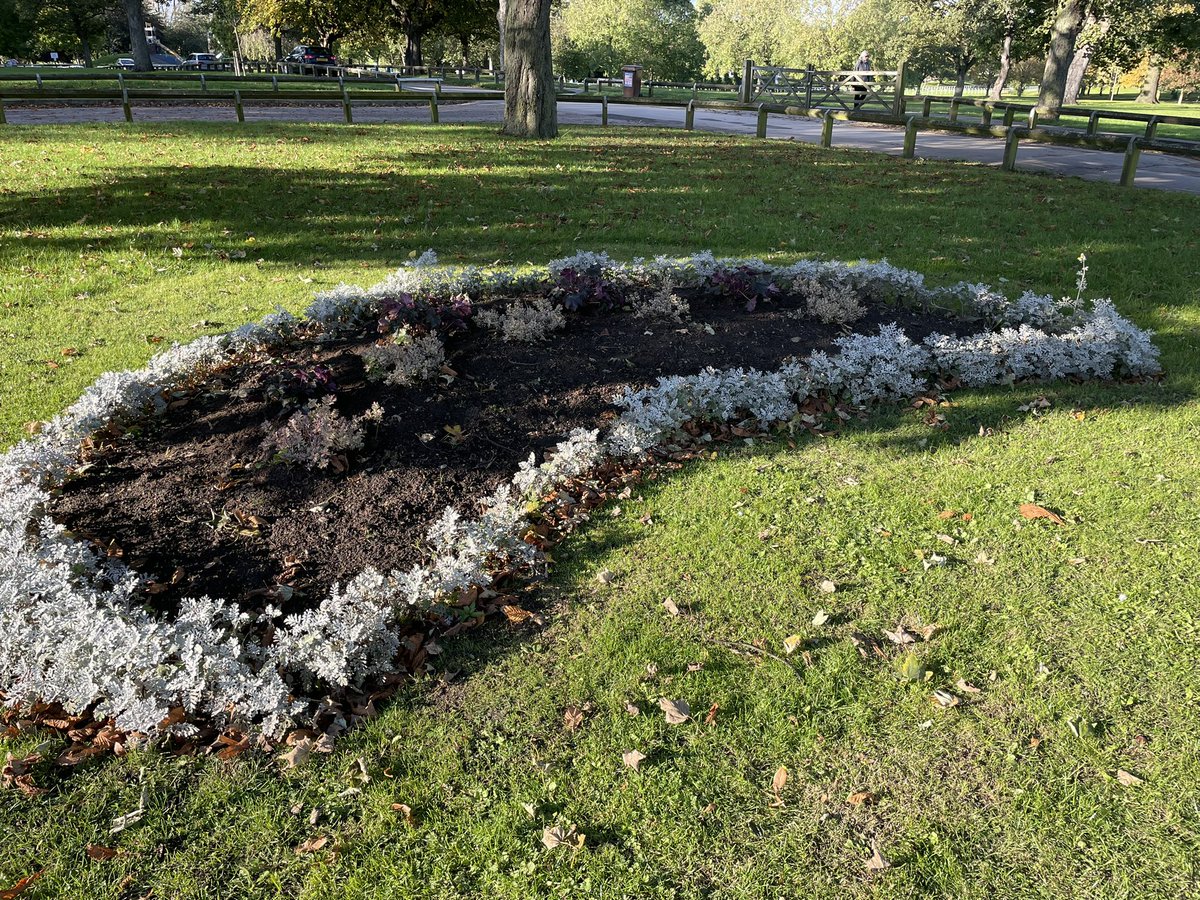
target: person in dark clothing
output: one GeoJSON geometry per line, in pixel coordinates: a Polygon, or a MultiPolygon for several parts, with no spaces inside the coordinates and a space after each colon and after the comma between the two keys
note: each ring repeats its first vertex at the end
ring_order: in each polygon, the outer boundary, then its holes
{"type": "MultiPolygon", "coordinates": [[[[862,107],[866,101],[867,89],[864,83],[873,80],[869,75],[857,76],[853,90],[855,95],[854,102],[854,110],[862,107]]],[[[855,73],[872,71],[872,63],[868,51],[862,50],[854,67],[855,73]]]]}

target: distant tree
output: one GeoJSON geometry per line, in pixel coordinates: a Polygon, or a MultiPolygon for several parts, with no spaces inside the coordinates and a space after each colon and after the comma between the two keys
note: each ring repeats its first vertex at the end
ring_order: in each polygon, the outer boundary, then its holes
{"type": "Polygon", "coordinates": [[[33,43],[35,24],[35,15],[24,0],[0,0],[0,57],[25,58],[31,56],[34,50],[33,43]]]}
{"type": "Polygon", "coordinates": [[[704,63],[704,47],[698,35],[696,11],[689,0],[572,0],[562,11],[561,18],[567,40],[575,52],[575,60],[581,71],[562,70],[566,75],[583,76],[598,72],[613,76],[624,64],[640,64],[660,79],[671,80],[695,79],[700,73],[704,63]]]}
{"type": "Polygon", "coordinates": [[[986,54],[990,54],[1003,40],[1003,22],[991,0],[907,0],[898,38],[907,51],[908,60],[921,72],[948,71],[955,79],[955,96],[962,96],[970,69],[986,54]]]}
{"type": "Polygon", "coordinates": [[[139,71],[151,71],[153,67],[150,57],[149,46],[145,36],[145,13],[142,0],[121,0],[130,35],[131,55],[134,61],[134,70],[139,71]]]}
{"type": "MultiPolygon", "coordinates": [[[[25,44],[41,50],[59,51],[79,57],[85,66],[92,66],[93,47],[103,36],[107,29],[111,0],[17,0],[9,6],[26,29],[25,44]]],[[[4,13],[0,12],[0,22],[4,13]]],[[[0,23],[0,31],[5,27],[0,23]]]]}
{"type": "Polygon", "coordinates": [[[706,52],[706,71],[715,76],[741,72],[745,60],[750,58],[763,65],[779,64],[782,57],[782,37],[779,24],[784,18],[786,0],[704,0],[699,7],[700,19],[698,26],[698,34],[706,52]]]}

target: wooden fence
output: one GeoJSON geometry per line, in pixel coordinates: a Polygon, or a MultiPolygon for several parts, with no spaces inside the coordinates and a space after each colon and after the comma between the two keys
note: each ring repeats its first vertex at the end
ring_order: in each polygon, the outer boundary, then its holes
{"type": "MultiPolygon", "coordinates": [[[[1200,127],[1200,119],[1073,108],[1064,109],[1064,114],[1089,116],[1086,132],[1039,124],[1032,106],[965,99],[921,98],[922,115],[902,113],[909,99],[899,96],[900,115],[889,110],[809,108],[798,104],[704,100],[683,101],[576,93],[559,95],[559,102],[590,103],[600,106],[600,124],[607,125],[610,105],[640,105],[682,109],[684,129],[693,130],[696,109],[752,111],[756,114],[756,136],[766,138],[771,115],[821,119],[820,147],[832,147],[835,122],[857,122],[905,127],[902,156],[913,159],[919,130],[949,131],[976,136],[1001,138],[1006,142],[1001,169],[1014,171],[1021,142],[1036,142],[1124,153],[1121,184],[1132,187],[1142,152],[1152,151],[1200,160],[1200,142],[1158,138],[1155,131],[1159,123],[1200,127]],[[1100,119],[1146,122],[1142,135],[1106,135],[1097,133],[1100,119]],[[977,123],[963,122],[955,117],[965,104],[980,108],[981,120],[977,123]],[[952,104],[945,119],[932,116],[933,105],[952,104]],[[1003,125],[991,124],[995,111],[1003,112],[1003,125]],[[1024,124],[1016,124],[1017,113],[1025,111],[1024,124]]],[[[440,103],[503,98],[502,92],[485,90],[441,92],[437,81],[426,91],[405,90],[402,76],[380,77],[396,91],[352,90],[344,77],[338,79],[336,90],[305,90],[287,83],[288,76],[256,76],[255,83],[272,82],[272,90],[229,90],[217,80],[222,76],[192,76],[203,84],[200,90],[113,89],[24,89],[18,93],[6,88],[0,96],[0,125],[6,121],[4,105],[50,101],[120,102],[126,121],[133,122],[133,101],[194,100],[206,102],[225,101],[231,105],[239,122],[245,122],[245,103],[265,105],[304,102],[341,105],[346,123],[353,123],[353,107],[365,104],[428,104],[430,123],[440,122],[440,103]],[[213,88],[205,86],[209,77],[216,82],[213,88]]]]}

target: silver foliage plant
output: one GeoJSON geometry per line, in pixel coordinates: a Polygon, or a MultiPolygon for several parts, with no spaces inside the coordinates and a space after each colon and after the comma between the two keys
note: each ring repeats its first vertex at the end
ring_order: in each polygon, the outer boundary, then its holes
{"type": "Polygon", "coordinates": [[[967,284],[930,290],[920,274],[880,263],[801,262],[777,268],[755,259],[721,260],[709,254],[618,263],[602,253],[581,253],[534,270],[439,267],[432,250],[369,291],[344,285],[318,296],[301,320],[281,310],[223,337],[208,337],[157,355],[142,370],[104,373],[72,406],[0,457],[0,690],[9,704],[45,700],[114,717],[121,728],[156,733],[172,708],[279,736],[311,707],[302,692],[357,685],[391,669],[403,624],[458,590],[487,586],[496,563],[535,564],[537,552],[523,541],[526,509],[558,484],[584,474],[608,456],[638,454],[672,439],[688,420],[785,422],[805,399],[821,392],[858,404],[912,396],[940,377],[953,377],[968,385],[1005,384],[1019,379],[1138,376],[1159,372],[1158,353],[1147,334],[1119,315],[1111,302],[1055,298],[1027,293],[1013,301],[987,286],[967,284]],[[78,461],[81,441],[109,424],[163,413],[169,392],[199,381],[240,352],[313,325],[332,337],[371,323],[383,300],[401,292],[433,298],[499,295],[547,290],[565,269],[598,271],[618,285],[641,291],[705,288],[722,269],[741,267],[760,273],[779,284],[803,284],[805,294],[838,307],[834,312],[811,310],[814,316],[853,318],[857,301],[948,311],[984,328],[969,337],[935,335],[915,344],[895,325],[837,339],[837,352],[789,360],[773,373],[741,368],[662,378],[651,389],[625,391],[616,400],[623,412],[605,434],[578,428],[540,463],[533,455],[484,504],[473,520],[448,507],[429,532],[427,562],[408,571],[368,569],[332,591],[316,608],[287,617],[268,611],[277,629],[270,645],[259,644],[262,622],[220,597],[186,598],[173,618],[155,616],[137,600],[143,577],[70,536],[46,515],[51,491],[78,461]]]}

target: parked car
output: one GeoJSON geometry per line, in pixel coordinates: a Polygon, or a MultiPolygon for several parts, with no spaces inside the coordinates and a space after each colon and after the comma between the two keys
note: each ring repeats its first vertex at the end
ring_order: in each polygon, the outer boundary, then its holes
{"type": "Polygon", "coordinates": [[[334,66],[338,65],[336,57],[326,48],[310,45],[297,45],[281,62],[309,66],[334,66]]]}
{"type": "Polygon", "coordinates": [[[181,67],[187,69],[208,70],[224,68],[216,54],[208,53],[191,53],[187,59],[183,62],[181,67]]]}
{"type": "Polygon", "coordinates": [[[119,58],[117,61],[117,67],[124,69],[133,69],[136,64],[134,59],[130,58],[119,58]]]}

